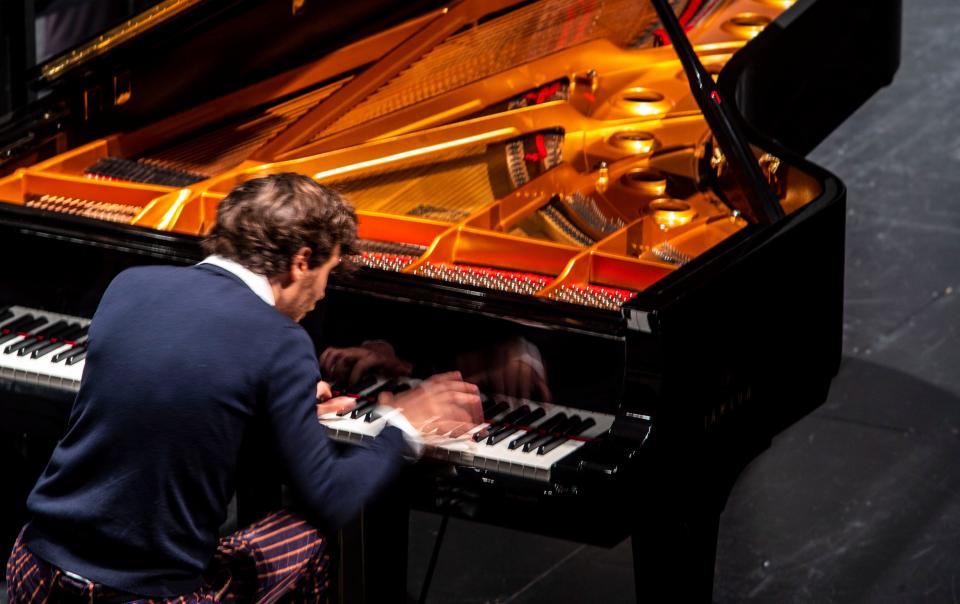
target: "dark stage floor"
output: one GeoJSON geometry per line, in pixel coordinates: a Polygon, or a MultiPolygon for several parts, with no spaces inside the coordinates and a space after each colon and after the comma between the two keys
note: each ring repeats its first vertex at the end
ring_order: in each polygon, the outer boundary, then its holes
{"type": "MultiPolygon", "coordinates": [[[[905,1],[902,64],[894,84],[877,95],[814,152],[811,159],[837,174],[849,188],[843,364],[825,406],[784,432],[743,474],[721,519],[714,597],[715,602],[947,602],[960,600],[960,460],[960,399],[960,108],[956,105],[960,94],[960,5],[954,0],[905,1]]],[[[629,542],[608,550],[451,520],[431,591],[430,602],[634,602],[635,594],[629,542]]],[[[413,524],[410,585],[419,588],[440,519],[417,514],[413,524]]]]}

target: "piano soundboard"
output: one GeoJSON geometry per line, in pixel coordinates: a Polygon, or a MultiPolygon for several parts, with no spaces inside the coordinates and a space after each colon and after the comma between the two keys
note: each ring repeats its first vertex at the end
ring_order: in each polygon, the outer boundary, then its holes
{"type": "MultiPolygon", "coordinates": [[[[501,396],[491,397],[483,396],[484,422],[459,437],[428,433],[424,437],[424,457],[546,483],[551,482],[551,469],[556,463],[574,452],[590,440],[608,431],[614,420],[614,415],[587,411],[553,404],[538,403],[501,396]]],[[[356,444],[377,436],[387,423],[376,403],[378,392],[387,389],[403,389],[417,385],[416,379],[393,382],[379,380],[348,395],[358,400],[357,405],[352,411],[326,413],[319,418],[333,440],[343,443],[356,444]]]]}
{"type": "Polygon", "coordinates": [[[86,341],[89,319],[18,306],[10,306],[0,310],[0,379],[8,379],[15,382],[43,386],[70,392],[78,391],[86,356],[86,341]]]}

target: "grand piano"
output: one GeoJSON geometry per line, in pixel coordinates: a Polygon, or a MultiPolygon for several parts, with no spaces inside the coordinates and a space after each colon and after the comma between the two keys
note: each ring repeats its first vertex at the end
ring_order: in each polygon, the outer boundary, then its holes
{"type": "MultiPolygon", "coordinates": [[[[363,529],[342,535],[348,575],[339,586],[348,599],[394,602],[403,591],[407,509],[418,509],[608,546],[632,536],[638,599],[707,600],[711,592],[718,518],[738,473],[784,428],[823,402],[839,363],[843,288],[845,191],[841,180],[802,157],[894,75],[899,62],[900,0],[875,0],[868,9],[844,0],[671,0],[672,17],[662,21],[663,0],[481,0],[360,1],[332,9],[313,1],[167,0],[29,70],[13,73],[34,96],[0,120],[0,302],[5,340],[0,347],[0,404],[7,432],[61,429],[83,369],[83,330],[111,278],[129,265],[198,262],[200,239],[213,223],[219,201],[239,182],[274,172],[301,172],[344,192],[358,210],[362,248],[354,270],[334,277],[326,301],[303,321],[319,350],[385,339],[413,368],[413,379],[456,368],[483,388],[487,427],[459,438],[431,435],[426,455],[392,495],[363,514],[363,529]]],[[[367,410],[322,421],[343,446],[362,446],[382,421],[367,410]]],[[[396,388],[374,376],[344,389],[362,399],[373,388],[396,388]]],[[[259,485],[245,514],[254,515],[269,490],[259,485]]]]}

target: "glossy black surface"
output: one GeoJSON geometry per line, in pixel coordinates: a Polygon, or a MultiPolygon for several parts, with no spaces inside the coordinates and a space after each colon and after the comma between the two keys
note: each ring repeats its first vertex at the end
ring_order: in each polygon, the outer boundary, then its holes
{"type": "Polygon", "coordinates": [[[845,0],[799,0],[730,61],[721,73],[718,84],[725,98],[735,99],[740,112],[758,137],[775,140],[798,154],[805,155],[828,136],[881,87],[890,83],[900,64],[900,44],[903,0],[872,0],[868,6],[845,0]]]}
{"type": "MultiPolygon", "coordinates": [[[[813,152],[811,159],[840,176],[848,188],[843,355],[826,403],[776,437],[770,448],[749,465],[735,486],[720,522],[714,603],[802,603],[845,604],[852,602],[940,603],[953,601],[960,567],[960,547],[954,536],[960,526],[960,477],[958,427],[960,423],[960,333],[960,273],[956,260],[960,251],[960,176],[954,168],[960,117],[953,104],[960,89],[960,71],[953,57],[960,28],[960,6],[950,0],[905,3],[903,64],[892,86],[877,94],[813,152]]],[[[453,519],[449,526],[428,602],[507,602],[522,604],[566,601],[625,603],[643,597],[642,584],[634,593],[631,542],[607,549],[453,519]]],[[[418,591],[440,519],[434,514],[414,514],[411,532],[411,592],[418,591]]]]}

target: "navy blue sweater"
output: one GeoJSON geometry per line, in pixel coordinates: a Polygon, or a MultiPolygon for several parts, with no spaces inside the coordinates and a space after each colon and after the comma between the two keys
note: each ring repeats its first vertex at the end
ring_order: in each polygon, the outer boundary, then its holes
{"type": "Polygon", "coordinates": [[[236,277],[222,269],[206,264],[193,267],[140,267],[123,272],[109,286],[92,321],[85,370],[66,432],[27,502],[32,518],[25,534],[26,547],[49,563],[120,590],[148,596],[168,596],[191,592],[200,585],[200,573],[212,559],[234,486],[241,443],[253,421],[266,428],[286,479],[315,521],[330,529],[341,525],[401,469],[406,445],[398,428],[388,427],[367,447],[357,447],[344,457],[337,454],[315,415],[315,390],[320,374],[312,342],[304,329],[265,302],[236,277]]]}

